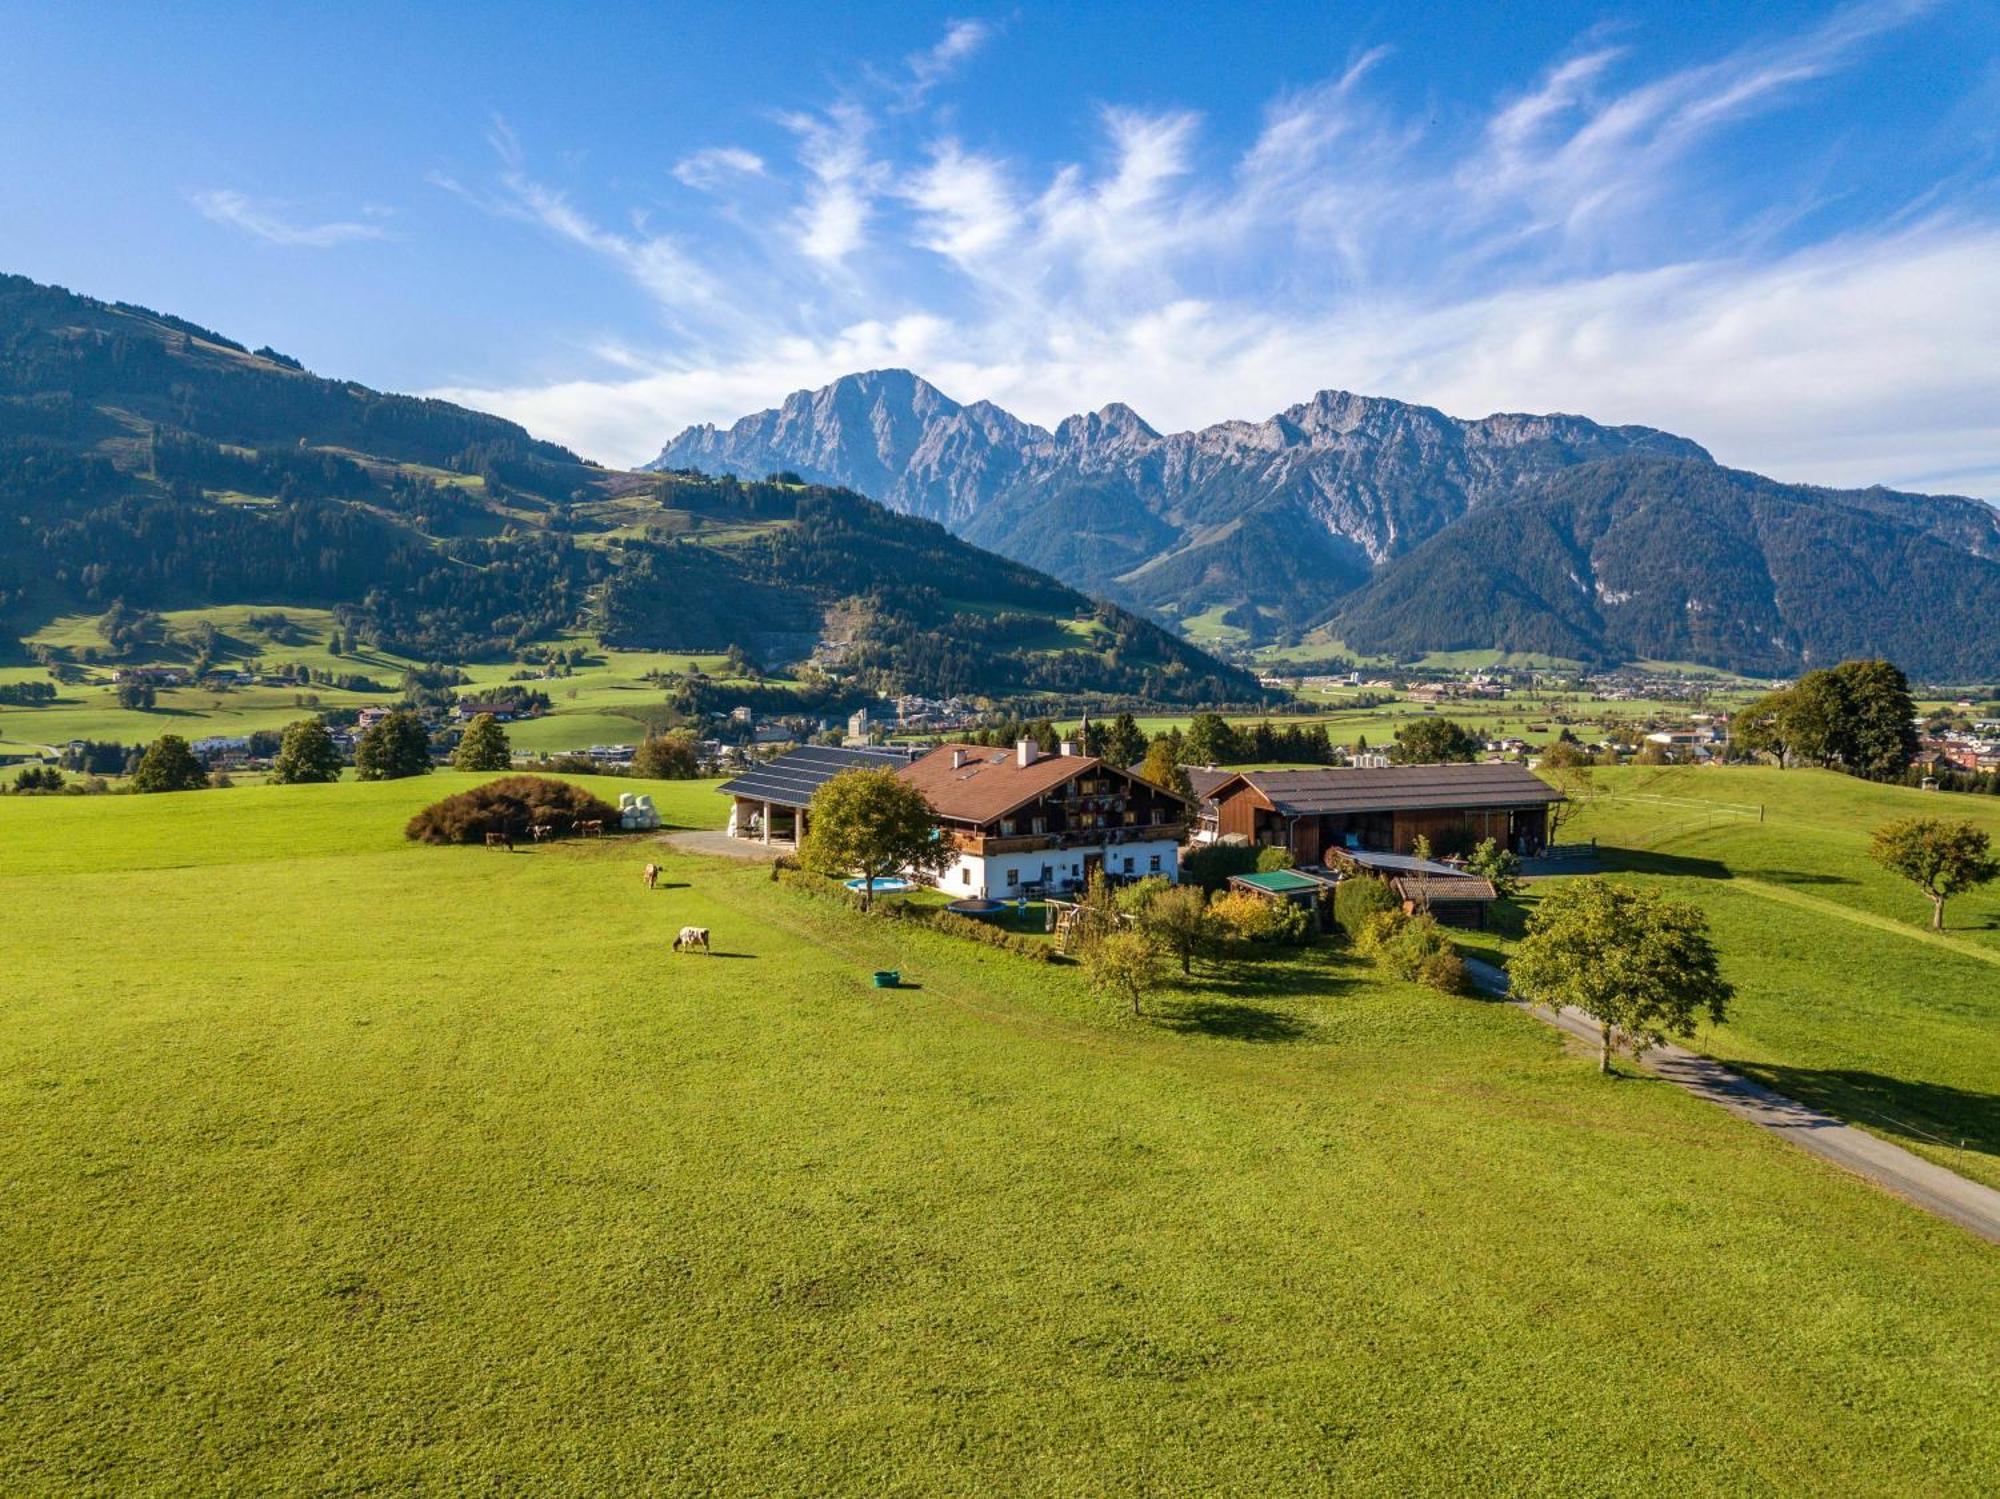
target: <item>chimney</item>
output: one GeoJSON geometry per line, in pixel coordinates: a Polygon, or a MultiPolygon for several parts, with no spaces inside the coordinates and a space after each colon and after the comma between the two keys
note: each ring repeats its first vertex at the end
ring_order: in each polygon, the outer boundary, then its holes
{"type": "Polygon", "coordinates": [[[1031,738],[1021,738],[1016,745],[1016,755],[1018,765],[1025,767],[1034,764],[1038,757],[1039,749],[1035,740],[1031,738]]]}
{"type": "Polygon", "coordinates": [[[952,752],[952,769],[957,770],[964,766],[966,759],[966,751],[961,748],[954,748],[952,752]]]}
{"type": "Polygon", "coordinates": [[[1073,739],[1063,739],[1059,745],[1059,754],[1066,757],[1074,757],[1078,755],[1079,749],[1077,741],[1073,739]]]}

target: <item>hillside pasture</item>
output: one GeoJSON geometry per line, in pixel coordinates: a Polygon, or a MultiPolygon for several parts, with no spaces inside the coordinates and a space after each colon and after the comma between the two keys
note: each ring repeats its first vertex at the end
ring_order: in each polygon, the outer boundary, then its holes
{"type": "MultiPolygon", "coordinates": [[[[775,885],[759,866],[670,854],[653,838],[574,841],[509,856],[404,842],[409,812],[478,776],[142,797],[0,800],[0,876],[13,970],[0,1037],[0,1336],[6,1343],[0,1485],[11,1492],[138,1494],[523,1488],[567,1492],[1365,1492],[1459,1491],[1983,1493],[2000,1477],[2000,1436],[1990,1419],[2000,1287],[1987,1246],[1660,1083],[1602,1081],[1552,1033],[1508,1008],[1387,983],[1333,949],[1281,954],[1165,991],[1139,1020],[1088,993],[1079,976],[775,885]],[[665,944],[684,922],[712,928],[717,956],[674,958],[665,944]],[[900,968],[908,988],[871,989],[876,968],[900,968]]],[[[720,821],[723,798],[687,782],[653,789],[670,817],[720,821]]]]}
{"type": "Polygon", "coordinates": [[[1565,840],[1595,838],[1613,875],[1662,886],[1706,910],[1737,997],[1727,1026],[1703,1028],[1697,1046],[1735,1068],[1985,1182],[2000,1186],[2000,886],[1954,898],[1942,938],[1925,931],[1930,906],[1915,888],[1875,866],[1865,854],[1871,829],[1896,816],[1968,817],[2000,837],[2000,807],[1992,798],[1920,792],[1815,770],[1626,767],[1591,772],[1596,791],[1561,834],[1565,840]]]}

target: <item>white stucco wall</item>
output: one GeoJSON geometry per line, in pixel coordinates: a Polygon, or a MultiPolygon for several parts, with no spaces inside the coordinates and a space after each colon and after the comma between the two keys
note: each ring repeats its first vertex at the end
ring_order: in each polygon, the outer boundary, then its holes
{"type": "Polygon", "coordinates": [[[953,895],[1005,898],[1016,893],[1022,885],[1043,880],[1043,868],[1048,867],[1051,889],[1058,889],[1066,879],[1082,886],[1085,857],[1102,853],[1107,874],[1138,879],[1155,872],[1171,880],[1177,878],[1179,846],[1171,840],[1110,844],[979,858],[964,854],[931,883],[953,895]]]}

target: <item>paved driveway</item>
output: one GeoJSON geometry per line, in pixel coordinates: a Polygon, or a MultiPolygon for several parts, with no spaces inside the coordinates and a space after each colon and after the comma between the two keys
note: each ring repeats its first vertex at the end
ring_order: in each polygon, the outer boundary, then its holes
{"type": "MultiPolygon", "coordinates": [[[[1652,1072],[1807,1151],[1866,1178],[1889,1191],[1992,1242],[2000,1244],[2000,1193],[1821,1111],[1810,1108],[1730,1071],[1715,1061],[1670,1044],[1647,1052],[1642,1064],[1652,1072]]],[[[1557,1012],[1511,999],[1510,1003],[1596,1048],[1600,1042],[1595,1018],[1574,1008],[1557,1012]]],[[[1474,960],[1467,963],[1477,983],[1493,994],[1508,994],[1508,975],[1491,964],[1474,960]]]]}

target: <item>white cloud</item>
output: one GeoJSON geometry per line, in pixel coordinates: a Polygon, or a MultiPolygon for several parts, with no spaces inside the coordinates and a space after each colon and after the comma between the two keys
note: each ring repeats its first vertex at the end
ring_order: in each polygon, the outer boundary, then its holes
{"type": "Polygon", "coordinates": [[[191,203],[209,220],[243,231],[267,242],[288,247],[327,248],[360,241],[390,239],[389,229],[379,220],[387,216],[387,210],[370,206],[361,220],[298,224],[285,216],[286,205],[268,200],[260,201],[236,190],[218,189],[191,193],[191,203]]]}
{"type": "Polygon", "coordinates": [[[796,218],[796,239],[799,249],[813,261],[835,265],[862,247],[873,198],[887,178],[887,169],[871,159],[866,145],[873,123],[863,108],[841,100],[819,115],[795,112],[780,116],[781,122],[800,139],[800,160],[812,180],[796,218]]]}
{"type": "Polygon", "coordinates": [[[765,175],[765,164],[761,157],[742,147],[710,147],[693,153],[677,162],[672,174],[685,185],[704,191],[715,191],[731,179],[745,176],[760,177],[765,175]]]}
{"type": "Polygon", "coordinates": [[[636,232],[628,234],[602,228],[562,193],[531,176],[521,144],[504,119],[495,119],[488,138],[501,162],[497,193],[475,189],[446,174],[433,172],[428,181],[495,215],[533,223],[567,241],[609,260],[668,309],[714,304],[717,288],[713,278],[670,235],[636,232]]]}
{"type": "MultiPolygon", "coordinates": [[[[789,232],[744,243],[692,227],[679,238],[607,230],[532,177],[503,129],[500,191],[467,197],[547,229],[619,266],[670,315],[680,337],[663,350],[624,328],[588,376],[548,385],[448,391],[613,462],[638,462],[688,422],[729,420],[856,369],[908,365],[964,401],[986,397],[1042,424],[1121,398],[1162,429],[1265,416],[1322,388],[1341,387],[1432,403],[1456,414],[1558,409],[1682,431],[1730,462],[1785,478],[1843,484],[1888,482],[2000,495],[2000,225],[1931,207],[1926,221],[1776,249],[1778,213],[1731,220],[1700,151],[1756,112],[1781,107],[1918,6],[1854,6],[1807,30],[1649,77],[1637,48],[1588,42],[1478,118],[1454,124],[1392,108],[1375,94],[1388,55],[1366,51],[1328,82],[1272,99],[1250,146],[1219,162],[1194,112],[1100,107],[1096,150],[1053,166],[1006,155],[964,127],[904,129],[851,99],[777,117],[796,142],[796,160],[757,159],[766,193],[790,202],[789,232]]],[[[939,78],[984,35],[932,51],[937,71],[906,60],[910,77],[939,78]]]]}
{"type": "Polygon", "coordinates": [[[991,39],[996,29],[988,22],[976,18],[950,21],[941,39],[931,47],[904,59],[908,77],[901,90],[901,104],[905,109],[917,107],[969,57],[991,39]]]}

